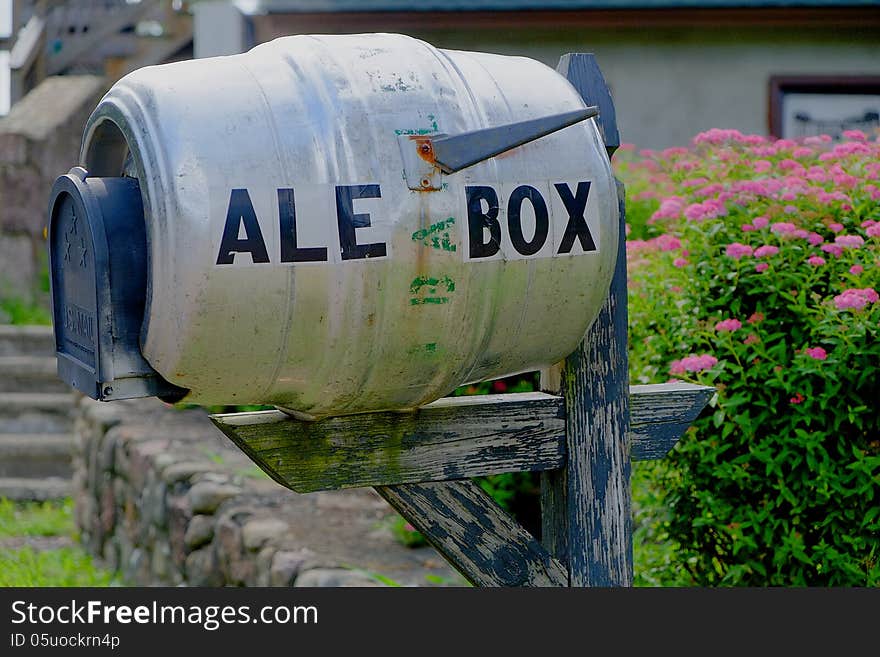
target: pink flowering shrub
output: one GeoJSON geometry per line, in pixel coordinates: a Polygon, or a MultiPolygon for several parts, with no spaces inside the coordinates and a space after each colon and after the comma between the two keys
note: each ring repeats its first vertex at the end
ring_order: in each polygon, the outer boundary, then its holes
{"type": "Polygon", "coordinates": [[[634,383],[655,383],[675,379],[714,386],[718,392],[709,407],[668,457],[649,469],[655,488],[670,516],[661,523],[679,558],[669,569],[665,582],[705,585],[880,585],[880,233],[880,142],[857,131],[838,144],[827,138],[776,140],[713,129],[696,137],[691,147],[637,156],[628,150],[614,156],[617,173],[627,185],[627,218],[632,242],[628,248],[631,369],[634,383]]]}

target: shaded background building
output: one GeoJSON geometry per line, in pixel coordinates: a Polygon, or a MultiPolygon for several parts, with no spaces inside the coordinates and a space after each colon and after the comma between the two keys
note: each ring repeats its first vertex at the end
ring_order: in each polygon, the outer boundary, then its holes
{"type": "Polygon", "coordinates": [[[54,179],[79,160],[79,147],[86,119],[105,91],[124,74],[139,67],[192,57],[192,17],[183,5],[167,0],[0,0],[0,323],[11,320],[22,307],[25,315],[31,315],[30,308],[48,309],[45,230],[48,196],[54,179]]]}
{"type": "Polygon", "coordinates": [[[524,55],[555,66],[563,52],[595,52],[615,99],[622,139],[645,149],[685,144],[696,133],[716,126],[761,134],[840,130],[846,127],[876,128],[880,99],[880,0],[435,0],[2,0],[0,4],[0,182],[0,322],[4,321],[2,300],[14,297],[46,305],[44,266],[45,204],[53,179],[76,159],[84,121],[105,90],[127,72],[143,66],[191,58],[238,53],[285,34],[398,32],[421,38],[439,47],[524,55]]]}
{"type": "Polygon", "coordinates": [[[770,128],[771,90],[773,78],[789,80],[789,89],[798,90],[797,81],[812,82],[819,93],[835,86],[835,80],[849,80],[862,93],[880,94],[880,3],[876,0],[520,0],[242,0],[232,3],[212,0],[194,3],[196,56],[230,54],[287,34],[373,32],[380,31],[405,33],[441,47],[529,56],[555,67],[560,55],[567,52],[594,52],[613,92],[622,139],[648,149],[685,144],[695,133],[714,127],[735,128],[748,133],[767,134],[770,128]]]}

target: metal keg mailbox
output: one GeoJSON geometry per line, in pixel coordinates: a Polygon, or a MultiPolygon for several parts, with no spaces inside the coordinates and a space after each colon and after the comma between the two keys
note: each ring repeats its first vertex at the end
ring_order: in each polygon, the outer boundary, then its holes
{"type": "Polygon", "coordinates": [[[118,81],[97,105],[85,128],[80,164],[55,182],[49,206],[51,285],[60,377],[87,395],[104,400],[153,395],[205,404],[270,404],[305,419],[372,411],[413,409],[444,396],[462,384],[538,369],[559,361],[576,348],[605,300],[617,257],[619,211],[617,193],[606,149],[591,108],[563,75],[532,59],[439,49],[403,35],[374,35],[282,37],[243,54],[141,68],[118,81]]]}
{"type": "Polygon", "coordinates": [[[528,58],[438,49],[403,35],[285,36],[241,54],[144,68],[123,77],[104,96],[86,123],[79,166],[57,179],[48,205],[50,278],[59,375],[72,386],[100,401],[148,396],[211,405],[266,404],[275,410],[211,414],[213,424],[275,481],[299,493],[371,486],[474,585],[627,586],[633,582],[630,461],[663,458],[715,391],[687,383],[629,386],[624,204],[608,158],[620,142],[610,92],[592,54],[564,53],[556,70],[528,58]],[[473,478],[508,472],[541,472],[541,542],[496,504],[473,478]],[[541,368],[542,392],[443,398],[461,385],[541,368]]]}

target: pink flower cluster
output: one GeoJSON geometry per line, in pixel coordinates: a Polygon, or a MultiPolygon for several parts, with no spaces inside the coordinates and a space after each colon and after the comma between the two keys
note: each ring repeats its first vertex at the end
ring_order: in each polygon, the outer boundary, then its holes
{"type": "Polygon", "coordinates": [[[860,310],[870,303],[876,303],[880,298],[877,292],[872,288],[856,289],[858,288],[851,288],[838,295],[833,298],[834,305],[839,310],[844,310],[849,309],[860,310]]]}
{"type": "Polygon", "coordinates": [[[798,230],[794,223],[786,222],[776,222],[771,227],[771,232],[781,236],[794,236],[798,230]]]}
{"type": "MultiPolygon", "coordinates": [[[[763,290],[775,289],[793,298],[791,310],[806,322],[817,342],[801,346],[801,365],[828,361],[832,350],[823,343],[835,323],[871,318],[873,331],[880,302],[877,274],[880,261],[880,135],[853,131],[844,136],[850,141],[836,142],[827,136],[790,140],[746,136],[735,130],[711,130],[696,136],[692,148],[651,152],[648,160],[633,165],[640,175],[632,182],[633,196],[660,206],[647,222],[667,235],[630,243],[629,248],[646,253],[628,260],[634,281],[645,288],[637,292],[647,298],[653,293],[717,294],[721,288],[759,301],[763,290]],[[686,293],[686,282],[710,269],[713,276],[686,293]],[[675,286],[652,282],[659,272],[681,285],[675,286]],[[713,254],[721,252],[725,257],[713,262],[713,254]],[[839,319],[828,319],[828,311],[839,319]]],[[[746,351],[753,367],[784,367],[784,363],[767,363],[768,355],[758,345],[767,342],[768,350],[784,337],[792,318],[787,314],[774,317],[768,331],[762,331],[763,314],[726,310],[737,317],[699,314],[708,306],[693,307],[682,304],[680,308],[696,308],[694,320],[703,328],[669,366],[670,377],[712,369],[726,355],[705,346],[714,342],[719,350],[737,348],[739,357],[746,351]]],[[[791,403],[809,407],[809,390],[791,387],[791,403]]],[[[648,303],[646,311],[657,308],[648,303]]]]}
{"type": "Polygon", "coordinates": [[[734,318],[731,318],[720,321],[714,325],[717,332],[732,332],[737,330],[742,327],[742,323],[738,320],[734,318]]]}
{"type": "Polygon", "coordinates": [[[756,135],[745,135],[738,130],[730,129],[725,129],[713,128],[695,136],[692,142],[696,145],[701,144],[720,145],[729,142],[736,142],[742,144],[761,144],[766,142],[766,138],[756,135]]]}
{"type": "Polygon", "coordinates": [[[763,245],[754,250],[754,256],[758,258],[770,257],[779,253],[779,248],[773,245],[763,245]]]}
{"type": "Polygon", "coordinates": [[[864,244],[864,240],[861,236],[855,235],[839,235],[835,237],[835,243],[845,249],[848,248],[859,248],[864,244]]]}
{"type": "Polygon", "coordinates": [[[658,220],[667,219],[676,219],[681,216],[685,203],[683,198],[675,196],[670,196],[661,201],[659,209],[652,214],[651,221],[652,223],[658,220]]]}
{"type": "Polygon", "coordinates": [[[807,356],[816,360],[825,360],[827,357],[827,353],[825,349],[821,347],[814,347],[810,348],[807,348],[804,350],[807,356]]]}
{"type": "Polygon", "coordinates": [[[824,252],[834,256],[839,257],[843,252],[843,247],[838,244],[829,244],[831,243],[821,245],[820,249],[824,252]]]}
{"type": "Polygon", "coordinates": [[[754,253],[754,249],[751,246],[735,242],[727,245],[725,252],[727,256],[737,260],[745,256],[750,256],[754,253]]]}
{"type": "Polygon", "coordinates": [[[706,201],[690,204],[684,210],[684,214],[687,219],[694,221],[700,222],[708,219],[727,215],[728,213],[724,202],[718,199],[707,199],[706,201]]]}
{"type": "Polygon", "coordinates": [[[743,345],[750,345],[755,344],[760,342],[760,339],[757,334],[753,332],[748,335],[743,341],[743,345]]]}
{"type": "Polygon", "coordinates": [[[670,366],[670,374],[675,375],[681,375],[690,372],[698,372],[710,369],[717,364],[718,359],[711,355],[707,354],[700,355],[690,355],[678,360],[674,360],[670,366]]]}
{"type": "Polygon", "coordinates": [[[681,241],[675,236],[671,234],[665,233],[648,240],[631,240],[627,241],[627,249],[628,253],[636,253],[644,251],[653,252],[661,251],[663,252],[680,250],[682,246],[681,241]]]}

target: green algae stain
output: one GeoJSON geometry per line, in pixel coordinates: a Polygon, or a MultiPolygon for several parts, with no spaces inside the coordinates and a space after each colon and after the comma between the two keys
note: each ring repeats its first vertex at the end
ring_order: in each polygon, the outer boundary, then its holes
{"type": "Polygon", "coordinates": [[[435,133],[436,129],[395,129],[395,134],[399,136],[401,135],[414,136],[424,136],[435,133]]]}
{"type": "Polygon", "coordinates": [[[449,218],[433,224],[427,228],[415,231],[412,235],[412,240],[423,244],[432,248],[449,252],[455,252],[457,248],[456,244],[452,241],[449,230],[455,223],[455,218],[449,216],[449,218]]]}
{"type": "Polygon", "coordinates": [[[409,347],[406,352],[411,357],[422,357],[430,359],[434,359],[443,355],[444,349],[435,342],[430,342],[409,347]]]}
{"type": "MultiPolygon", "coordinates": [[[[395,129],[395,134],[399,136],[403,135],[410,136],[424,136],[437,133],[439,130],[435,115],[430,114],[426,116],[430,124],[431,128],[399,129],[395,129]]],[[[406,90],[409,88],[402,89],[398,86],[397,88],[382,88],[386,91],[406,90]]]]}
{"type": "Polygon", "coordinates": [[[441,288],[444,288],[446,295],[455,291],[455,281],[446,275],[440,277],[422,276],[415,277],[410,285],[410,294],[413,295],[410,299],[410,305],[415,306],[427,304],[443,304],[448,303],[449,299],[447,296],[437,295],[441,288]]]}

